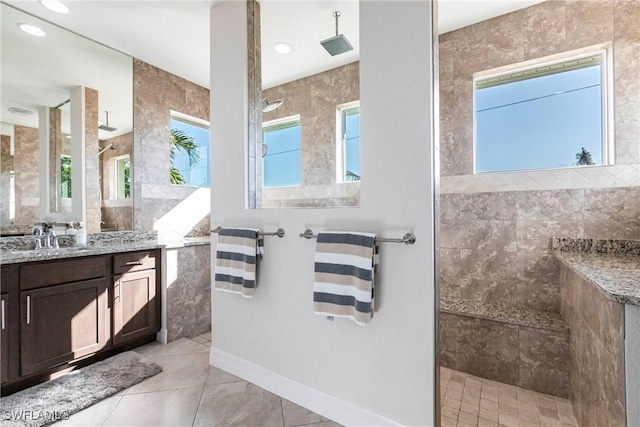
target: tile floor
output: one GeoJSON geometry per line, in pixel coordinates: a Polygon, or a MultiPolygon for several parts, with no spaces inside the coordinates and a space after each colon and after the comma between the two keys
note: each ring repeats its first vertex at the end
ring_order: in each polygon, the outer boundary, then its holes
{"type": "Polygon", "coordinates": [[[184,338],[165,345],[153,342],[135,350],[163,367],[163,372],[75,414],[68,419],[55,424],[55,426],[217,426],[340,427],[338,424],[216,368],[209,366],[210,334],[205,334],[192,340],[184,338]]]}
{"type": "Polygon", "coordinates": [[[571,404],[568,400],[477,377],[445,368],[441,368],[441,427],[466,427],[470,426],[485,427],[535,427],[578,426],[571,404]]]}
{"type": "MultiPolygon", "coordinates": [[[[208,362],[211,337],[210,333],[191,339],[180,339],[166,345],[151,343],[135,350],[163,367],[163,372],[102,401],[54,425],[59,426],[226,426],[340,427],[340,425],[297,405],[223,371],[210,366],[208,362]]],[[[578,426],[569,400],[541,394],[447,369],[441,367],[441,427],[515,427],[578,426]]]]}

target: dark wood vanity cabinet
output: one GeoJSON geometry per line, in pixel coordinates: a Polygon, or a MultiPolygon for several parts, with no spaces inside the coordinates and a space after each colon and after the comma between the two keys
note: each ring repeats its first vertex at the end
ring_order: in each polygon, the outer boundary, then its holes
{"type": "Polygon", "coordinates": [[[113,310],[113,344],[117,345],[131,341],[159,330],[160,313],[158,307],[156,271],[156,253],[140,252],[118,255],[114,256],[113,310]]]}
{"type": "Polygon", "coordinates": [[[109,335],[108,278],[102,278],[20,292],[21,320],[21,332],[20,336],[21,364],[20,375],[24,376],[37,372],[92,354],[109,347],[109,335]]]}
{"type": "Polygon", "coordinates": [[[112,254],[19,264],[2,267],[2,301],[5,318],[2,331],[2,393],[15,391],[10,383],[29,383],[31,379],[46,380],[49,373],[106,357],[145,339],[152,340],[160,328],[160,306],[158,286],[160,282],[160,250],[112,254]]]}

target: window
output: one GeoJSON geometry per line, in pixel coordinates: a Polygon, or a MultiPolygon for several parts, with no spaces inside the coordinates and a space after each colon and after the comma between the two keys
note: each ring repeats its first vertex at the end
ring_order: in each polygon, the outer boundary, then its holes
{"type": "Polygon", "coordinates": [[[606,137],[606,82],[605,51],[594,54],[520,70],[475,80],[475,167],[477,173],[486,172],[553,168],[588,165],[601,165],[607,163],[606,137]]]}
{"type": "Polygon", "coordinates": [[[61,198],[71,198],[72,185],[71,182],[71,156],[67,155],[61,155],[61,198]]]}
{"type": "Polygon", "coordinates": [[[360,108],[359,101],[343,105],[338,108],[338,153],[338,181],[339,182],[360,181],[361,177],[360,166],[360,108]]]}
{"type": "Polygon", "coordinates": [[[115,166],[115,174],[116,196],[117,199],[125,199],[130,198],[130,158],[128,154],[127,155],[114,158],[115,166]]]}
{"type": "Polygon", "coordinates": [[[202,187],[210,187],[209,123],[203,120],[180,113],[173,112],[170,121],[171,162],[170,175],[170,183],[175,184],[202,187]]]}
{"type": "Polygon", "coordinates": [[[263,158],[263,165],[264,187],[273,187],[296,186],[301,185],[301,134],[300,120],[299,116],[296,116],[267,122],[263,125],[263,143],[267,146],[266,150],[266,154],[263,158]]]}

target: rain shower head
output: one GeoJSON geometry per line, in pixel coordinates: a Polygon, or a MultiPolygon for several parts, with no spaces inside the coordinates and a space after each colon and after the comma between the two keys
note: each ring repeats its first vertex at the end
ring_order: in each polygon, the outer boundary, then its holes
{"type": "Polygon", "coordinates": [[[102,148],[98,147],[99,149],[99,151],[98,156],[99,156],[109,149],[114,150],[115,150],[121,147],[112,144],[108,144],[106,147],[102,148]]]}
{"type": "Polygon", "coordinates": [[[264,99],[262,103],[262,111],[265,113],[272,111],[279,107],[283,104],[283,100],[278,100],[271,102],[270,102],[266,99],[264,99]]]}
{"type": "Polygon", "coordinates": [[[338,27],[338,20],[341,15],[340,11],[335,11],[333,15],[336,21],[336,35],[333,37],[324,40],[320,42],[321,44],[330,55],[334,56],[353,50],[353,47],[347,39],[343,34],[339,34],[338,27]]]}
{"type": "Polygon", "coordinates": [[[105,111],[106,119],[106,123],[104,124],[100,124],[98,128],[100,130],[108,131],[109,132],[113,132],[117,130],[117,128],[109,126],[109,115],[108,111],[105,111]]]}

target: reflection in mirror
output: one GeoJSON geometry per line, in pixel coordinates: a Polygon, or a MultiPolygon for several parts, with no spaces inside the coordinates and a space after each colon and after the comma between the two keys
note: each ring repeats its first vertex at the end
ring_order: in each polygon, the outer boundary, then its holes
{"type": "Polygon", "coordinates": [[[2,199],[1,225],[3,234],[28,232],[36,221],[47,219],[59,221],[84,221],[89,232],[100,231],[101,223],[112,229],[132,229],[132,205],[129,188],[129,197],[118,198],[112,191],[119,179],[124,192],[124,165],[120,176],[111,163],[116,156],[131,156],[133,136],[133,93],[132,58],[3,4],[1,6],[2,70],[1,104],[2,122],[2,199]],[[45,37],[35,37],[20,31],[17,24],[23,22],[38,26],[45,32],[45,37]],[[100,147],[117,147],[99,155],[100,147]]]}
{"type": "Polygon", "coordinates": [[[306,2],[263,0],[254,4],[249,19],[249,38],[256,48],[250,51],[250,122],[250,168],[255,161],[255,192],[250,187],[250,194],[255,194],[255,207],[270,208],[360,206],[360,181],[359,28],[359,1],[312,1],[306,2]]]}

